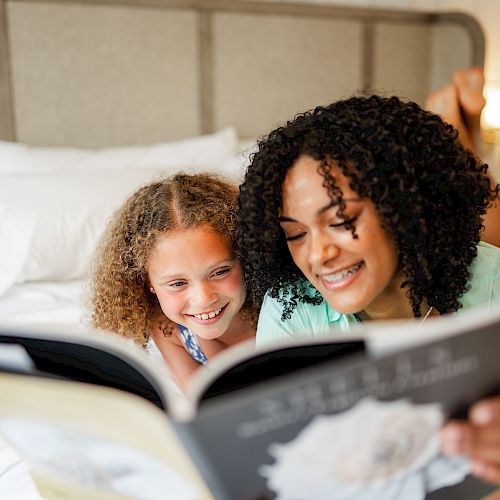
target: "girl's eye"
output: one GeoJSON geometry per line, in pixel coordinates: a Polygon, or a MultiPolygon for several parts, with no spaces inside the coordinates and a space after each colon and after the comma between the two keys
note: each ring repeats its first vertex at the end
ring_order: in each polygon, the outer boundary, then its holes
{"type": "Polygon", "coordinates": [[[213,277],[218,277],[223,276],[229,272],[231,268],[227,267],[229,268],[223,268],[215,270],[212,274],[213,277]]]}
{"type": "Polygon", "coordinates": [[[185,285],[187,283],[184,281],[177,281],[169,283],[168,282],[168,286],[171,288],[179,288],[185,285]]]}

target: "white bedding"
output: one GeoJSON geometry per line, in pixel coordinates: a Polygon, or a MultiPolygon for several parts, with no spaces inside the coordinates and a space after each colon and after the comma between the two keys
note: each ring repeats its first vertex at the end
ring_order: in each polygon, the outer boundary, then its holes
{"type": "Polygon", "coordinates": [[[69,331],[82,331],[85,327],[82,321],[83,315],[82,300],[83,282],[79,280],[63,282],[36,282],[14,285],[0,297],[0,324],[18,326],[46,326],[67,327],[69,331]]]}
{"type": "Polygon", "coordinates": [[[46,326],[51,324],[82,328],[81,293],[90,258],[110,216],[128,196],[146,182],[181,171],[192,173],[215,172],[235,183],[240,182],[248,160],[248,150],[253,143],[244,142],[244,152],[234,129],[229,127],[213,134],[183,140],[150,145],[92,150],[69,148],[32,147],[27,145],[0,141],[0,241],[0,324],[7,322],[25,326],[33,324],[46,326]]]}

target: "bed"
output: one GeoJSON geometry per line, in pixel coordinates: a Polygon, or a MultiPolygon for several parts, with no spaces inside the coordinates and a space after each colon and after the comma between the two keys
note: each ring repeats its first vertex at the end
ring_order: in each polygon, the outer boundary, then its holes
{"type": "Polygon", "coordinates": [[[427,93],[447,83],[454,69],[484,65],[484,34],[475,19],[462,13],[440,13],[340,7],[314,3],[220,0],[0,0],[0,253],[0,325],[59,327],[74,331],[85,329],[84,288],[88,260],[109,216],[131,191],[150,179],[177,171],[215,171],[239,183],[255,139],[296,113],[356,93],[396,94],[422,103],[427,93]]]}
{"type": "Polygon", "coordinates": [[[180,169],[190,171],[215,170],[237,181],[241,178],[248,155],[239,154],[246,144],[296,113],[353,93],[392,92],[421,103],[428,93],[449,81],[452,70],[484,63],[484,34],[475,19],[461,13],[427,13],[339,7],[312,4],[205,0],[68,0],[62,1],[0,0],[0,201],[2,253],[0,259],[0,321],[22,324],[57,324],[81,329],[81,285],[87,262],[108,216],[132,190],[153,177],[180,169]]]}

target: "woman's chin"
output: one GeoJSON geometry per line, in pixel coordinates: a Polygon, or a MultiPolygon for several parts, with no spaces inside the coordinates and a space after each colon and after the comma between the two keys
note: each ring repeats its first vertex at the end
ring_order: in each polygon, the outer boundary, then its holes
{"type": "Polygon", "coordinates": [[[332,294],[324,294],[323,296],[326,301],[332,309],[341,314],[348,315],[357,314],[365,308],[366,304],[357,300],[351,300],[353,301],[345,300],[339,300],[339,297],[328,297],[332,294]]]}

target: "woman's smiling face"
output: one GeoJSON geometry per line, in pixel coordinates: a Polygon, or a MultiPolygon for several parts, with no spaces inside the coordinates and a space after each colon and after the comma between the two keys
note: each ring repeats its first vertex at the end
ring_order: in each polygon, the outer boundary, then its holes
{"type": "Polygon", "coordinates": [[[406,300],[404,292],[400,287],[402,280],[398,272],[398,258],[396,246],[386,230],[382,228],[380,218],[372,201],[361,197],[349,187],[349,179],[343,175],[339,167],[333,164],[330,171],[337,187],[341,189],[346,206],[344,214],[347,219],[355,221],[356,239],[343,223],[343,219],[338,216],[338,205],[334,205],[323,184],[325,179],[318,171],[319,162],[308,156],[303,155],[298,158],[289,170],[282,185],[282,203],[280,215],[280,222],[286,236],[290,253],[296,265],[335,310],[344,314],[364,311],[382,314],[393,306],[394,301],[406,300]]]}
{"type": "Polygon", "coordinates": [[[150,283],[154,290],[164,314],[172,321],[187,327],[200,337],[208,340],[222,337],[238,314],[245,300],[246,292],[241,266],[234,257],[230,242],[209,227],[202,226],[195,228],[168,232],[160,237],[148,260],[147,269],[150,283]]]}

